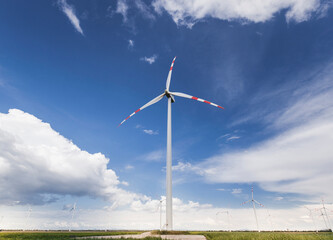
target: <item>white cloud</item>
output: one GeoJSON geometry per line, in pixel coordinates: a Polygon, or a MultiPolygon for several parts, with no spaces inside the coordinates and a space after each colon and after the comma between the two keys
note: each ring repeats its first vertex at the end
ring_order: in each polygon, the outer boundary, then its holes
{"type": "Polygon", "coordinates": [[[153,64],[156,60],[157,59],[157,55],[154,54],[154,55],[150,57],[146,57],[146,56],[139,59],[142,61],[148,62],[149,64],[153,64]]]}
{"type": "Polygon", "coordinates": [[[234,189],[233,188],[231,193],[234,194],[241,194],[242,193],[242,189],[238,188],[234,189]]]}
{"type": "Polygon", "coordinates": [[[143,132],[149,135],[158,135],[159,133],[160,132],[148,129],[144,129],[143,132]]]}
{"type": "Polygon", "coordinates": [[[149,135],[157,135],[159,134],[158,130],[154,131],[156,130],[147,129],[144,129],[144,126],[143,126],[139,124],[137,124],[135,128],[138,129],[140,129],[145,133],[149,135]]]}
{"type": "Polygon", "coordinates": [[[151,20],[155,20],[155,16],[154,15],[147,5],[141,0],[135,0],[134,2],[137,9],[139,10],[143,17],[144,17],[151,20]]]}
{"type": "Polygon", "coordinates": [[[287,21],[292,21],[299,22],[308,20],[314,12],[322,11],[324,3],[320,4],[320,0],[247,0],[249,1],[237,0],[232,1],[224,0],[154,0],[152,4],[157,12],[161,14],[163,9],[170,14],[177,25],[184,25],[188,27],[192,27],[197,22],[209,17],[230,21],[237,20],[255,22],[264,22],[273,18],[275,14],[279,13],[282,10],[287,10],[286,15],[287,21]]]}
{"type": "Polygon", "coordinates": [[[128,46],[129,48],[133,48],[134,46],[134,40],[129,39],[128,42],[128,46]]]}
{"type": "Polygon", "coordinates": [[[133,166],[129,164],[125,166],[126,171],[127,170],[131,170],[134,169],[134,166],[133,166]]]}
{"type": "Polygon", "coordinates": [[[151,9],[152,7],[147,5],[144,1],[140,0],[134,0],[136,1],[130,0],[117,0],[117,4],[116,11],[112,10],[111,6],[108,7],[107,11],[109,12],[108,16],[112,17],[114,13],[122,14],[123,18],[123,22],[129,26],[133,27],[134,29],[134,25],[135,18],[139,15],[136,13],[138,13],[144,18],[150,20],[155,20],[155,16],[153,13],[153,9],[151,9]],[[127,14],[129,13],[129,9],[133,9],[135,11],[131,12],[135,14],[127,14]]]}
{"type": "Polygon", "coordinates": [[[172,166],[172,170],[175,171],[183,172],[188,171],[193,171],[195,170],[195,166],[194,168],[191,164],[192,163],[186,162],[187,163],[179,162],[176,164],[178,165],[172,166]]]}
{"type": "Polygon", "coordinates": [[[83,31],[80,26],[80,22],[75,13],[75,10],[73,6],[69,5],[66,1],[67,0],[58,0],[58,4],[60,8],[68,18],[74,27],[80,34],[84,35],[83,31]]]}
{"type": "Polygon", "coordinates": [[[128,204],[135,199],[140,200],[143,196],[125,191],[119,187],[120,182],[115,172],[107,167],[109,160],[103,154],[99,153],[91,154],[79,148],[69,140],[62,136],[51,128],[50,124],[43,122],[34,116],[17,109],[11,109],[8,114],[0,113],[0,190],[2,193],[0,197],[0,203],[6,204],[10,204],[14,201],[19,200],[21,204],[29,203],[38,204],[57,200],[57,196],[64,195],[98,197],[112,202],[116,201],[122,204],[128,204]]]}
{"type": "Polygon", "coordinates": [[[270,128],[278,130],[279,134],[263,142],[257,144],[247,149],[214,156],[206,160],[196,167],[203,170],[200,172],[209,182],[230,183],[246,183],[257,182],[264,190],[276,192],[305,194],[311,197],[325,196],[332,201],[333,199],[333,193],[330,183],[333,182],[333,175],[330,173],[333,168],[333,88],[332,74],[333,72],[333,65],[329,65],[328,67],[321,70],[311,81],[304,84],[292,94],[289,106],[272,114],[270,128]]]}
{"type": "Polygon", "coordinates": [[[117,5],[116,13],[118,13],[122,15],[123,17],[123,21],[126,22],[127,22],[128,18],[127,16],[128,8],[129,8],[126,0],[118,0],[117,5]]]}
{"type": "Polygon", "coordinates": [[[234,135],[236,136],[231,136],[226,139],[227,143],[229,141],[235,140],[240,138],[241,137],[234,135]]]}
{"type": "MultiPolygon", "coordinates": [[[[67,229],[71,225],[75,229],[134,229],[147,230],[159,228],[159,212],[157,208],[159,200],[151,200],[148,205],[143,205],[139,203],[135,203],[128,209],[114,209],[110,212],[105,209],[86,209],[78,208],[72,224],[71,217],[68,211],[50,209],[49,206],[34,207],[28,224],[24,221],[27,210],[27,207],[4,207],[0,206],[0,210],[4,220],[1,226],[6,229],[20,229],[28,227],[30,229],[67,229]]],[[[252,208],[249,206],[239,209],[221,208],[214,208],[208,205],[202,205],[196,202],[184,202],[174,197],[174,228],[177,230],[228,230],[228,220],[227,216],[222,214],[216,215],[217,212],[226,211],[230,212],[230,225],[232,230],[256,229],[255,221],[252,208]]],[[[300,207],[288,209],[268,209],[258,208],[257,213],[259,225],[262,230],[267,230],[271,229],[280,230],[315,230],[314,224],[308,214],[308,210],[301,205],[300,207]],[[270,219],[268,219],[268,214],[267,210],[269,211],[270,219]]],[[[326,229],[325,225],[319,212],[315,212],[314,217],[319,229],[326,229]]],[[[165,201],[163,207],[162,226],[165,222],[165,201]]],[[[320,205],[306,205],[312,209],[320,207],[320,205]]],[[[332,205],[327,207],[332,208],[332,205]]]]}

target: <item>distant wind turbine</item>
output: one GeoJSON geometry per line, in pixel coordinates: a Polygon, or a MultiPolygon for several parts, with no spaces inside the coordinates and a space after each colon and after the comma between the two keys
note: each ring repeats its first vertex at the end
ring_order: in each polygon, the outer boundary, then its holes
{"type": "Polygon", "coordinates": [[[266,219],[269,221],[271,229],[272,232],[273,230],[273,224],[271,219],[272,217],[268,209],[266,207],[267,213],[268,215],[266,219]]]}
{"type": "Polygon", "coordinates": [[[159,210],[160,214],[160,231],[162,231],[162,214],[163,204],[162,206],[163,201],[164,201],[166,200],[161,198],[159,201],[158,207],[157,210],[159,210]]]}
{"type": "Polygon", "coordinates": [[[323,207],[315,209],[316,211],[320,211],[321,214],[319,215],[322,216],[324,222],[327,229],[330,229],[328,230],[333,231],[331,227],[331,225],[329,217],[327,213],[327,208],[325,206],[323,198],[322,201],[322,205],[323,207]]]}
{"type": "Polygon", "coordinates": [[[74,203],[72,208],[70,209],[71,215],[71,222],[69,228],[69,233],[71,230],[71,228],[73,224],[73,218],[75,213],[76,207],[76,203],[74,203]]]}
{"type": "Polygon", "coordinates": [[[246,204],[250,202],[252,202],[254,213],[256,221],[257,228],[258,232],[260,232],[259,225],[258,226],[258,221],[256,211],[255,204],[257,204],[262,207],[264,207],[264,205],[255,200],[253,196],[253,186],[251,189],[252,194],[252,198],[251,199],[247,201],[242,203],[242,205],[246,204]]]}
{"type": "Polygon", "coordinates": [[[171,103],[175,102],[174,96],[182,97],[191,99],[206,103],[219,108],[224,109],[224,108],[216,104],[184,93],[176,92],[170,92],[169,90],[171,78],[173,67],[176,57],[175,57],[172,62],[167,78],[166,84],[166,88],[163,93],[141,107],[134,112],[121,122],[119,126],[123,124],[127,120],[134,115],[140,111],[158,102],[165,96],[166,96],[168,100],[167,123],[167,154],[166,159],[167,157],[166,164],[166,226],[167,230],[173,230],[172,205],[172,152],[171,129],[171,103]]]}
{"type": "Polygon", "coordinates": [[[327,219],[329,229],[332,231],[333,231],[331,225],[330,221],[329,216],[327,213],[327,208],[326,208],[324,203],[324,199],[322,197],[322,205],[323,205],[322,209],[323,209],[327,219]]]}
{"type": "Polygon", "coordinates": [[[305,206],[305,207],[309,212],[309,214],[312,220],[315,227],[316,232],[318,233],[318,230],[317,225],[313,216],[312,212],[313,210],[305,206]]]}
{"type": "Polygon", "coordinates": [[[28,230],[28,226],[29,220],[32,210],[31,206],[29,206],[29,207],[26,218],[25,229],[23,230],[28,230]]]}
{"type": "Polygon", "coordinates": [[[229,211],[219,211],[221,212],[217,212],[216,215],[216,216],[221,213],[221,214],[226,213],[227,214],[228,222],[228,231],[231,232],[230,218],[229,211]]]}

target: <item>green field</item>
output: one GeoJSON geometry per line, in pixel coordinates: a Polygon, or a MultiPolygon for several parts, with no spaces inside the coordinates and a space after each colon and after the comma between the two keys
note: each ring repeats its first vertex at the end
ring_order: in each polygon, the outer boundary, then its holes
{"type": "MultiPolygon", "coordinates": [[[[320,233],[298,232],[299,233],[291,232],[263,232],[259,233],[255,232],[190,232],[190,234],[200,234],[205,236],[209,240],[272,240],[333,240],[333,233],[320,233]]],[[[47,239],[49,240],[72,239],[76,237],[91,236],[115,235],[132,234],[138,234],[142,232],[131,232],[125,231],[127,232],[0,232],[0,240],[38,240],[47,239]]],[[[160,240],[161,238],[146,237],[145,240],[160,240]]]]}
{"type": "Polygon", "coordinates": [[[333,233],[320,233],[298,232],[260,232],[262,233],[254,232],[195,232],[195,234],[201,234],[205,236],[207,240],[263,240],[333,240],[333,233]]]}
{"type": "Polygon", "coordinates": [[[27,232],[18,231],[16,232],[0,232],[0,240],[33,240],[31,239],[38,240],[46,239],[49,240],[61,240],[72,239],[76,237],[93,236],[117,235],[132,234],[139,234],[143,232],[131,232],[127,231],[121,232],[120,231],[116,232],[103,232],[99,231],[97,232],[89,231],[75,232],[77,231],[67,232],[52,231],[48,232],[31,232],[27,231],[27,232]]]}

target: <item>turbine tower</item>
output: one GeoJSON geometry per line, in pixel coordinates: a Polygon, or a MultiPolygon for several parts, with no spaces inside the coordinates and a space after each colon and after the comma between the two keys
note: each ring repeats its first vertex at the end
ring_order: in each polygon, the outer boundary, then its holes
{"type": "Polygon", "coordinates": [[[219,108],[224,109],[224,108],[218,105],[213,103],[184,93],[176,92],[170,92],[169,90],[171,78],[173,67],[176,57],[175,57],[172,62],[167,78],[166,84],[166,88],[163,93],[150,101],[134,112],[121,122],[119,126],[123,124],[127,120],[134,115],[140,111],[158,102],[165,96],[166,96],[168,100],[167,121],[167,139],[166,174],[166,226],[167,230],[173,230],[172,205],[172,142],[171,137],[172,139],[171,133],[172,135],[171,126],[171,103],[175,102],[174,96],[182,97],[191,99],[206,103],[219,108]]]}
{"type": "Polygon", "coordinates": [[[242,205],[246,204],[247,203],[252,202],[254,213],[256,221],[257,228],[258,232],[260,232],[259,225],[258,226],[258,221],[256,211],[255,204],[257,204],[262,207],[264,207],[264,205],[263,205],[254,199],[253,194],[253,186],[251,189],[252,194],[252,198],[251,199],[247,201],[242,203],[242,205]]]}

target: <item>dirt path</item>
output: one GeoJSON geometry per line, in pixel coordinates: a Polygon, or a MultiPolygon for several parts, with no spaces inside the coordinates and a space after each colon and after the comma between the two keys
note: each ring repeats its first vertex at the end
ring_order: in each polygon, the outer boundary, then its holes
{"type": "Polygon", "coordinates": [[[75,239],[88,239],[92,238],[97,239],[112,239],[127,238],[142,239],[146,237],[159,237],[163,239],[178,240],[206,240],[206,238],[202,235],[152,235],[151,232],[143,232],[145,233],[134,235],[124,235],[104,236],[100,236],[80,237],[75,239]]]}

